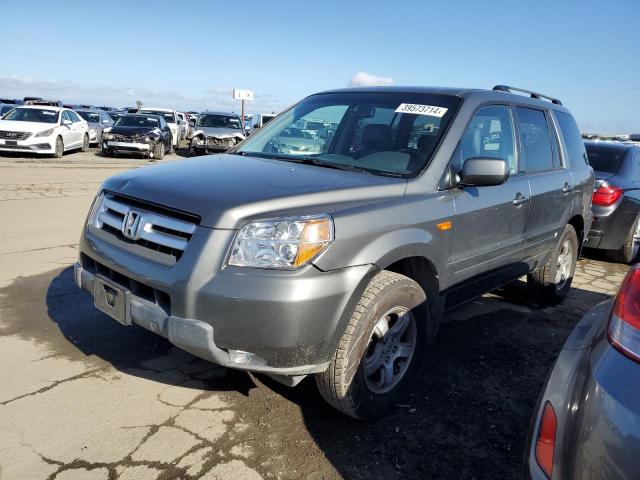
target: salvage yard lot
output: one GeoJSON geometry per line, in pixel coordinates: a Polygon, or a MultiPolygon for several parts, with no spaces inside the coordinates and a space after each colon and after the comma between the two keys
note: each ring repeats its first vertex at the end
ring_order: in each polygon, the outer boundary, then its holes
{"type": "Polygon", "coordinates": [[[0,479],[30,478],[88,479],[133,478],[323,478],[519,478],[526,435],[534,405],[546,375],[568,333],[585,312],[614,293],[628,267],[593,258],[579,260],[571,294],[559,307],[542,307],[530,301],[522,282],[485,296],[447,314],[412,398],[392,415],[374,423],[360,423],[341,415],[322,401],[309,378],[294,390],[283,387],[262,376],[224,370],[186,353],[139,327],[122,327],[92,307],[91,298],[74,287],[72,267],[79,235],[89,206],[101,181],[111,174],[149,164],[145,159],[105,158],[93,152],[67,154],[60,160],[20,157],[0,158],[0,305],[0,479]]]}

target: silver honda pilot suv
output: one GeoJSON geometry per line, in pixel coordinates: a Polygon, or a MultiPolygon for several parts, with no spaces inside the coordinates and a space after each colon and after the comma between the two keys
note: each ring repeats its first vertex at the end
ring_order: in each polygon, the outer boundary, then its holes
{"type": "Polygon", "coordinates": [[[377,418],[398,403],[419,371],[420,363],[436,334],[443,311],[526,275],[531,288],[542,302],[559,302],[569,291],[581,246],[591,223],[590,203],[594,180],[575,121],[558,99],[499,85],[492,90],[408,87],[358,88],[323,92],[303,99],[227,153],[159,164],[122,173],[105,180],[92,206],[80,242],[80,258],[75,270],[77,284],[93,296],[95,306],[124,325],[136,324],[167,338],[173,345],[225,367],[264,373],[290,386],[313,374],[323,398],[342,412],[360,419],[377,418]]]}

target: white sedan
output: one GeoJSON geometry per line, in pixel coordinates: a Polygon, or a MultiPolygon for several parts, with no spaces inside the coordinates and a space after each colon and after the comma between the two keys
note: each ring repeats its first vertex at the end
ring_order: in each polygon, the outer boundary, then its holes
{"type": "Polygon", "coordinates": [[[52,155],[57,158],[61,157],[65,151],[79,148],[87,152],[89,148],[89,130],[87,122],[77,115],[74,111],[64,108],[45,106],[26,105],[17,107],[9,112],[0,119],[0,152],[19,152],[52,155]]]}

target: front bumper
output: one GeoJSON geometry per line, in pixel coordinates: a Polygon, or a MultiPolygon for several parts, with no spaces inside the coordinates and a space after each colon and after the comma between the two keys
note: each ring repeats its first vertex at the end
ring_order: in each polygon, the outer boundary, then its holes
{"type": "Polygon", "coordinates": [[[76,268],[77,284],[93,295],[93,281],[96,275],[102,275],[131,292],[131,318],[132,322],[164,337],[177,346],[198,356],[227,367],[279,375],[295,376],[324,371],[331,359],[357,300],[375,271],[375,267],[366,265],[324,272],[311,265],[296,271],[275,271],[224,266],[224,258],[235,232],[198,227],[178,263],[172,266],[163,265],[141,257],[115,243],[85,232],[80,241],[80,263],[76,268]],[[251,353],[251,361],[238,362],[231,357],[230,350],[251,353]]]}
{"type": "Polygon", "coordinates": [[[553,479],[613,478],[628,479],[637,479],[638,467],[637,460],[640,454],[640,366],[611,347],[606,337],[605,327],[612,304],[610,300],[596,306],[582,319],[566,342],[559,356],[539,399],[533,421],[526,453],[527,477],[537,480],[548,480],[538,465],[535,456],[535,442],[543,409],[547,401],[551,402],[557,417],[557,428],[554,456],[553,479]]]}
{"type": "Polygon", "coordinates": [[[0,151],[9,152],[31,153],[44,154],[52,154],[56,152],[54,146],[55,142],[48,137],[36,137],[32,136],[25,140],[0,140],[0,151]]]}
{"type": "Polygon", "coordinates": [[[117,151],[142,152],[147,152],[151,150],[151,144],[147,143],[128,142],[116,141],[103,141],[102,148],[106,150],[117,151]]]}

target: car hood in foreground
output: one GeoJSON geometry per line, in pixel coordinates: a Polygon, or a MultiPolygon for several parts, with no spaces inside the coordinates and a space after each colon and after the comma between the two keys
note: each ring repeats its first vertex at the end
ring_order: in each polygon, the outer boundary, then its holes
{"type": "Polygon", "coordinates": [[[212,228],[231,229],[237,228],[248,219],[264,218],[273,216],[330,213],[337,210],[402,196],[406,187],[406,180],[363,173],[339,170],[275,160],[227,154],[201,157],[171,162],[127,171],[108,179],[103,185],[104,189],[135,198],[199,215],[201,219],[201,225],[212,228]]]}
{"type": "Polygon", "coordinates": [[[201,131],[207,136],[219,138],[223,138],[238,137],[244,139],[244,137],[241,130],[228,128],[214,127],[208,127],[196,126],[193,128],[197,131],[201,131]]]}

